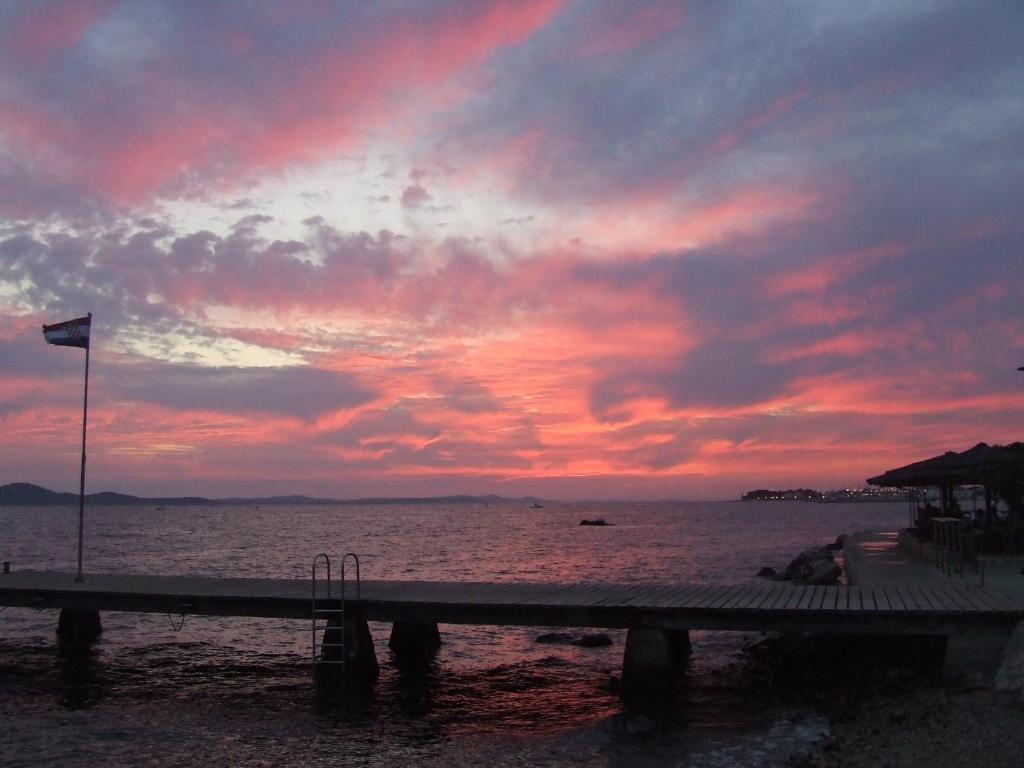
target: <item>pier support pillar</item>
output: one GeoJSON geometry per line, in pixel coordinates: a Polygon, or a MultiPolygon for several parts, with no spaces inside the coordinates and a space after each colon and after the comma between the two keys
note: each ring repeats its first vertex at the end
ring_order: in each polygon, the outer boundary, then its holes
{"type": "Polygon", "coordinates": [[[622,674],[622,692],[627,699],[641,700],[661,698],[674,692],[677,687],[679,669],[686,665],[690,652],[689,632],[685,630],[672,631],[644,628],[630,628],[627,633],[622,674]]]}
{"type": "Polygon", "coordinates": [[[692,652],[692,648],[688,630],[665,630],[674,664],[679,665],[684,665],[688,663],[692,652]]]}
{"type": "Polygon", "coordinates": [[[315,670],[315,677],[318,685],[329,688],[337,688],[343,686],[353,686],[357,688],[369,688],[375,681],[379,673],[379,667],[371,634],[366,620],[361,613],[354,610],[347,610],[342,623],[333,618],[324,631],[324,661],[335,661],[340,659],[341,648],[337,644],[344,638],[344,664],[319,664],[315,670]]]}
{"type": "Polygon", "coordinates": [[[436,623],[404,622],[397,622],[393,624],[389,642],[389,646],[400,662],[420,663],[429,662],[435,655],[441,644],[440,634],[436,623]]]}
{"type": "Polygon", "coordinates": [[[58,644],[62,649],[70,651],[80,651],[87,650],[103,632],[99,612],[95,610],[65,608],[60,611],[57,632],[58,644]]]}

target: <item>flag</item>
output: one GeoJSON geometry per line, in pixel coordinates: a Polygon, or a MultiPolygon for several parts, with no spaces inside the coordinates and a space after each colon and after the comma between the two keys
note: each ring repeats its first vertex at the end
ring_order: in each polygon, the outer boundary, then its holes
{"type": "Polygon", "coordinates": [[[45,341],[50,344],[83,348],[87,349],[89,346],[91,315],[51,325],[43,325],[43,332],[45,341]]]}

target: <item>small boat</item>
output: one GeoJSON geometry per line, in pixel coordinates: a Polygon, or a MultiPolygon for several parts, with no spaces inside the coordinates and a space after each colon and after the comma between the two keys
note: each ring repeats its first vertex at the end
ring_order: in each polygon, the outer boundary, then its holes
{"type": "Polygon", "coordinates": [[[533,503],[530,508],[533,509],[542,509],[543,507],[544,506],[537,503],[533,503]]]}

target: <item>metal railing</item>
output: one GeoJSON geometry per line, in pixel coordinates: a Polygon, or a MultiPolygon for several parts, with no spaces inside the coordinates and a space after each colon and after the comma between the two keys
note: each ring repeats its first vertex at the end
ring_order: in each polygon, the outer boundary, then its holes
{"type": "Polygon", "coordinates": [[[357,599],[361,593],[361,579],[359,558],[355,553],[349,552],[341,557],[340,591],[336,598],[332,591],[332,569],[330,557],[325,553],[319,553],[313,558],[311,570],[311,614],[312,622],[311,653],[314,666],[325,665],[341,665],[343,673],[346,658],[345,639],[345,603],[348,589],[347,570],[350,559],[355,564],[355,592],[357,599]],[[321,571],[325,572],[325,578],[321,578],[321,571]]]}
{"type": "Polygon", "coordinates": [[[332,598],[331,560],[327,554],[319,553],[313,559],[311,573],[312,660],[315,666],[323,664],[344,665],[344,606],[343,593],[341,603],[336,605],[332,598]],[[321,566],[325,567],[326,577],[319,589],[321,582],[319,571],[321,566]]]}

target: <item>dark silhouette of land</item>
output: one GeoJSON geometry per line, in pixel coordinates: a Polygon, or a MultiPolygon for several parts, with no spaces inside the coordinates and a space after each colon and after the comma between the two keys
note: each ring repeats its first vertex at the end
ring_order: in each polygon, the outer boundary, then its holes
{"type": "Polygon", "coordinates": [[[817,501],[823,499],[823,494],[817,490],[800,488],[798,489],[775,490],[763,489],[753,490],[743,494],[741,498],[743,501],[758,500],[798,500],[817,501]]]}
{"type": "Polygon", "coordinates": [[[759,489],[750,491],[741,496],[742,501],[809,501],[826,503],[845,502],[906,502],[906,491],[898,488],[867,488],[832,490],[822,492],[812,489],[798,488],[782,490],[759,489]]]}
{"type": "MultiPolygon", "coordinates": [[[[319,498],[302,495],[289,495],[262,497],[234,497],[217,499],[193,496],[177,497],[144,497],[105,491],[85,495],[87,503],[97,505],[265,505],[343,505],[442,503],[450,504],[520,502],[528,503],[541,500],[534,497],[510,498],[494,495],[473,496],[469,495],[457,495],[436,497],[366,498],[343,499],[319,498]]],[[[56,492],[31,483],[13,483],[0,486],[0,506],[61,506],[78,504],[78,494],[64,492],[56,492]]]]}

